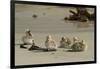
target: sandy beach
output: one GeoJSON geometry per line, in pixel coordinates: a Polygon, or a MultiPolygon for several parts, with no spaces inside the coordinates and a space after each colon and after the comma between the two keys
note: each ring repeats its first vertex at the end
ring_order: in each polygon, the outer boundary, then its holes
{"type": "MultiPolygon", "coordinates": [[[[51,6],[47,6],[31,5],[21,4],[23,5],[16,4],[15,15],[15,65],[22,65],[39,64],[56,63],[72,62],[89,61],[93,61],[94,59],[94,28],[93,21],[88,21],[87,23],[91,24],[89,25],[91,26],[83,28],[78,28],[77,25],[77,23],[81,23],[82,22],[74,21],[68,21],[66,22],[62,19],[65,17],[70,15],[69,10],[71,9],[75,10],[75,8],[71,7],[61,8],[63,7],[51,6]],[[61,39],[62,36],[68,37],[72,40],[73,37],[76,36],[80,38],[80,40],[85,40],[87,45],[88,46],[86,50],[82,52],[68,52],[68,49],[60,49],[60,47],[57,51],[53,52],[44,52],[39,50],[35,51],[28,51],[28,49],[21,49],[18,44],[20,44],[22,43],[21,39],[25,32],[25,28],[26,30],[28,27],[31,31],[33,35],[33,39],[34,39],[37,46],[45,48],[44,41],[45,43],[46,36],[50,34],[52,37],[56,42],[57,46],[59,46],[59,43],[61,39]],[[33,18],[32,15],[34,14],[38,15],[37,18],[33,18]],[[76,24],[73,24],[74,23],[76,24]]],[[[89,10],[89,12],[93,13],[94,9],[92,8],[88,8],[89,10]]],[[[29,48],[30,46],[31,45],[26,46],[29,48]]]]}

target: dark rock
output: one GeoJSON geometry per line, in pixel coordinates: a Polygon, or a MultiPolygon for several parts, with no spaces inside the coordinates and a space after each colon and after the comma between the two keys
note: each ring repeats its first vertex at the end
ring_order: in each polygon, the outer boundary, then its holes
{"type": "Polygon", "coordinates": [[[31,17],[36,18],[37,18],[37,15],[35,14],[31,17]]]}
{"type": "Polygon", "coordinates": [[[28,47],[23,46],[25,45],[20,45],[20,48],[22,48],[26,49],[28,47]]]}

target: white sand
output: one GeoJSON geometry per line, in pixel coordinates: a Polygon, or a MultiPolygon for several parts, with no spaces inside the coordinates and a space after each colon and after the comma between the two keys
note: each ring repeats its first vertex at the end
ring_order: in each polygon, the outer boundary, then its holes
{"type": "MultiPolygon", "coordinates": [[[[20,44],[21,42],[21,38],[24,34],[24,30],[27,28],[31,29],[32,32],[34,36],[33,37],[35,41],[36,45],[40,46],[41,47],[45,47],[44,44],[45,38],[48,34],[52,35],[53,38],[56,42],[59,47],[59,42],[62,36],[69,37],[70,37],[71,40],[74,36],[76,36],[80,38],[80,40],[85,40],[88,46],[87,50],[83,52],[67,52],[67,49],[59,49],[55,52],[51,52],[35,51],[29,51],[26,49],[21,49],[20,50],[19,45],[15,45],[15,65],[20,65],[37,64],[54,63],[70,62],[87,61],[93,61],[94,59],[94,30],[93,26],[92,26],[85,28],[77,28],[76,24],[72,24],[75,23],[80,23],[78,22],[74,22],[68,21],[67,23],[62,19],[66,16],[70,15],[69,10],[74,8],[69,8],[49,7],[40,6],[24,5],[20,5],[22,6],[17,5],[16,7],[15,24],[15,44],[20,44]],[[39,16],[36,19],[32,18],[33,13],[34,14],[36,14],[39,16]],[[45,13],[45,15],[42,14],[45,13]]],[[[29,45],[28,48],[30,47],[29,45]]]]}

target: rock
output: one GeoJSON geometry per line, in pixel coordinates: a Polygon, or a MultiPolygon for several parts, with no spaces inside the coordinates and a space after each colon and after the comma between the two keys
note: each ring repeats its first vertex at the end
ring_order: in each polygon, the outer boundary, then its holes
{"type": "Polygon", "coordinates": [[[37,18],[37,15],[35,14],[31,17],[36,18],[37,18]]]}
{"type": "MultiPolygon", "coordinates": [[[[68,19],[67,17],[67,20],[73,20],[78,21],[85,22],[89,20],[94,20],[95,18],[95,14],[94,13],[92,14],[89,13],[86,8],[76,8],[76,12],[71,10],[69,12],[73,14],[74,15],[70,15],[68,19]]],[[[65,19],[65,18],[64,17],[64,19],[65,19]]]]}

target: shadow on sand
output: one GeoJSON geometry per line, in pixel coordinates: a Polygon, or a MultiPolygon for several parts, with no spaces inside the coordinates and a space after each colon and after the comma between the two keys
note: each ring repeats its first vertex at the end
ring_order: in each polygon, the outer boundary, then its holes
{"type": "Polygon", "coordinates": [[[82,50],[66,50],[66,52],[82,52],[82,50]]]}
{"type": "Polygon", "coordinates": [[[43,48],[40,48],[36,49],[31,49],[33,50],[28,49],[29,51],[38,52],[52,52],[57,50],[55,49],[48,49],[50,50],[43,48]]]}

